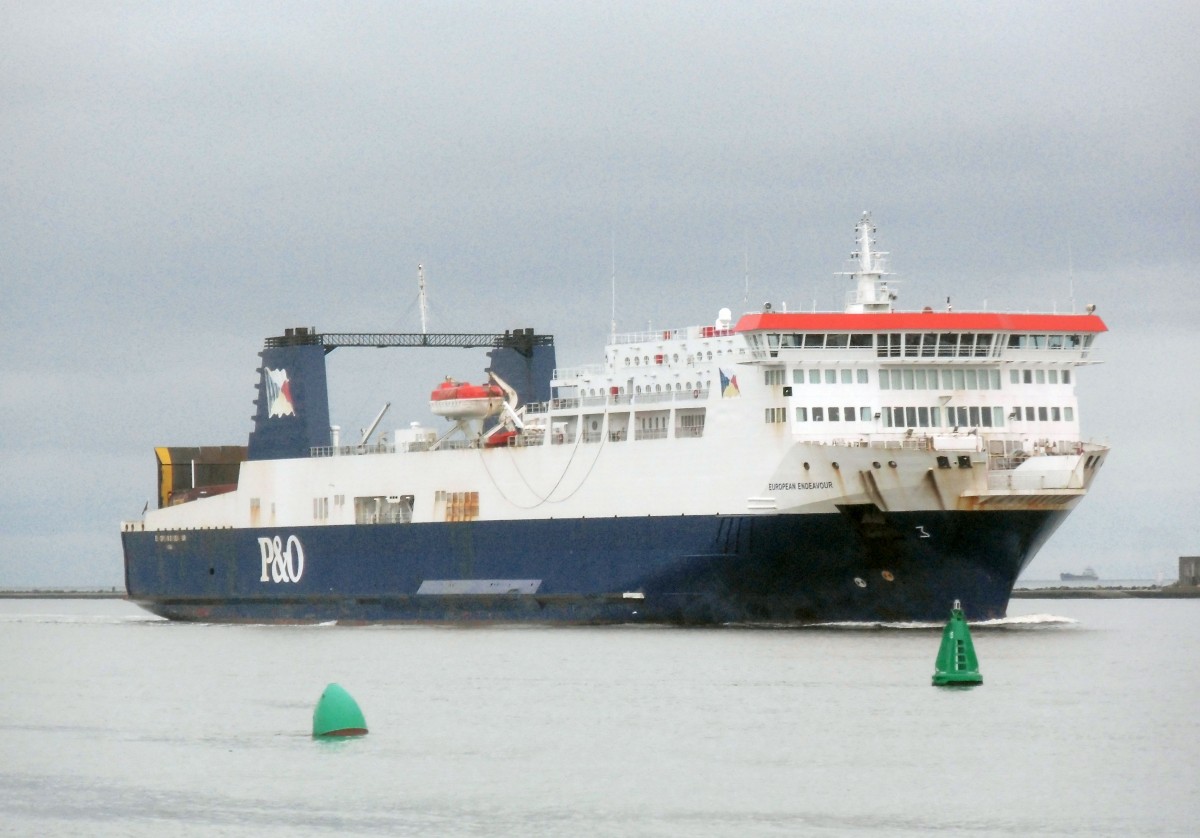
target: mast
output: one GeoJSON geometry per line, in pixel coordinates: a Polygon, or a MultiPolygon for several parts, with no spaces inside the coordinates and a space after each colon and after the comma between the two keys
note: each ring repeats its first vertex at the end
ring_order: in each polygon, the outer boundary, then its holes
{"type": "Polygon", "coordinates": [[[419,300],[421,325],[421,334],[427,334],[427,323],[428,313],[425,281],[423,273],[423,266],[419,263],[418,268],[419,300]]]}
{"type": "Polygon", "coordinates": [[[856,237],[857,249],[850,258],[857,261],[857,271],[839,274],[854,277],[856,285],[853,301],[847,306],[846,311],[854,313],[875,312],[887,312],[892,310],[892,301],[896,295],[890,291],[883,277],[890,275],[884,268],[886,253],[873,250],[875,243],[873,236],[876,230],[871,221],[869,212],[865,211],[856,227],[856,237]]]}

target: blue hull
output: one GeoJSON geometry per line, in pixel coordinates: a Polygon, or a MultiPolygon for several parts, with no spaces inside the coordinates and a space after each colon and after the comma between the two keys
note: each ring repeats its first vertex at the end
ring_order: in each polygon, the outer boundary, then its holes
{"type": "Polygon", "coordinates": [[[1063,511],[998,511],[883,513],[871,506],[850,506],[830,515],[696,516],[199,530],[123,533],[128,596],[154,613],[173,619],[213,622],[512,622],[579,623],[656,622],[694,624],[944,620],[956,598],[970,620],[1003,617],[1016,577],[1067,513],[1063,511]]]}

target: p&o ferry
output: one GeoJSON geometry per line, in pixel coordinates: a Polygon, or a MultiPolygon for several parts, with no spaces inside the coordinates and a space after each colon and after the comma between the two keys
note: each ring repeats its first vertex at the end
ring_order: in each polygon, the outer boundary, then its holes
{"type": "Polygon", "coordinates": [[[758,311],[735,318],[723,308],[711,324],[612,336],[598,364],[557,368],[553,338],[527,328],[486,335],[324,333],[302,326],[266,340],[258,370],[256,416],[246,446],[158,447],[158,507],[121,526],[128,597],[154,613],[173,619],[216,622],[421,621],[661,622],[689,624],[785,624],[836,621],[940,621],[957,599],[970,619],[1003,617],[1016,577],[1089,489],[1109,450],[1081,436],[1075,386],[1105,325],[1091,308],[1084,314],[900,310],[867,213],[857,224],[847,307],[839,312],[758,311]],[[324,357],[333,350],[359,347],[474,346],[488,349],[489,366],[478,382],[439,381],[429,398],[438,426],[411,425],[373,439],[376,424],[349,445],[330,422],[324,357]]]}

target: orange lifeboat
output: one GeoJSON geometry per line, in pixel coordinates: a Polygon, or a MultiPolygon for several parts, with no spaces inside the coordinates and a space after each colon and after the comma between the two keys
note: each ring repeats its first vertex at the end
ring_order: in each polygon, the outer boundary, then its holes
{"type": "Polygon", "coordinates": [[[503,390],[494,384],[476,385],[456,381],[449,377],[431,393],[430,409],[434,414],[451,419],[479,419],[498,414],[503,410],[505,399],[503,390]]]}

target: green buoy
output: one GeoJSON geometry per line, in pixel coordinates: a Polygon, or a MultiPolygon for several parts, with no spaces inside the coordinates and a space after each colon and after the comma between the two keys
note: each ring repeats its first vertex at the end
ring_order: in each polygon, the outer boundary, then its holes
{"type": "Polygon", "coordinates": [[[313,719],[313,737],[354,736],[364,735],[368,732],[364,716],[356,701],[339,684],[329,683],[323,692],[314,710],[313,719]]]}
{"type": "Polygon", "coordinates": [[[942,640],[936,662],[932,683],[936,686],[968,686],[981,685],[983,680],[967,624],[959,601],[955,600],[950,618],[944,629],[942,640]]]}

